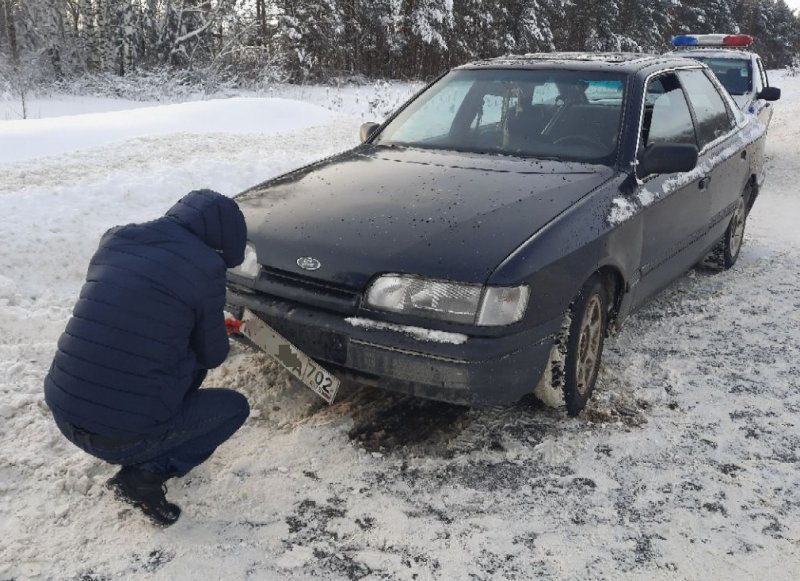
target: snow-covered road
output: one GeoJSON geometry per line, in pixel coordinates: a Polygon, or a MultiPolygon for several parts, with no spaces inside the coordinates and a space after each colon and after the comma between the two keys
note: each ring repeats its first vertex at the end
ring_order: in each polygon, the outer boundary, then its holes
{"type": "Polygon", "coordinates": [[[212,187],[230,195],[258,181],[354,144],[360,119],[316,111],[299,117],[292,126],[260,127],[262,134],[194,134],[146,135],[96,148],[46,158],[0,163],[0,248],[0,580],[45,579],[423,579],[796,580],[800,574],[800,78],[784,78],[768,141],[769,179],[751,215],[741,261],[728,273],[693,270],[629,320],[617,336],[609,340],[596,396],[578,420],[532,405],[476,411],[345,385],[335,406],[327,407],[262,356],[239,348],[205,384],[233,387],[248,395],[255,412],[238,434],[189,477],[171,483],[169,497],[185,509],[179,523],[161,531],[113,500],[102,484],[115,470],[72,447],[58,433],[43,402],[42,381],[100,235],[113,224],[154,219],[190,188],[212,187]]]}

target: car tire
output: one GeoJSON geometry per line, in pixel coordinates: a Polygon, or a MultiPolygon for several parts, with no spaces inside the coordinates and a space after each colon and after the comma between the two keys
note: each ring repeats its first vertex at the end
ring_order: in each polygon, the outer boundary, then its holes
{"type": "Polygon", "coordinates": [[[736,262],[739,256],[743,244],[744,234],[748,212],[748,205],[747,200],[749,187],[737,201],[735,209],[728,226],[722,238],[706,258],[704,264],[719,270],[726,270],[732,267],[736,262]]]}
{"type": "Polygon", "coordinates": [[[573,417],[578,415],[586,405],[592,394],[597,379],[608,321],[609,292],[600,276],[594,275],[585,284],[570,307],[559,334],[552,349],[545,369],[533,392],[536,397],[550,407],[566,406],[568,414],[573,417]]]}
{"type": "MultiPolygon", "coordinates": [[[[560,334],[552,348],[543,373],[534,389],[534,396],[548,407],[557,408],[563,407],[565,403],[563,385],[563,370],[566,348],[566,342],[561,339],[566,339],[566,332],[560,334]]],[[[569,321],[569,317],[564,320],[569,321]]]]}

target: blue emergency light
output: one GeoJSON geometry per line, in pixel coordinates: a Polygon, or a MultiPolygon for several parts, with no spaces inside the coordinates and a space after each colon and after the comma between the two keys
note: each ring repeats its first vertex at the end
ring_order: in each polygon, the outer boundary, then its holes
{"type": "Polygon", "coordinates": [[[695,46],[699,43],[696,37],[688,35],[680,35],[672,37],[672,44],[677,47],[684,46],[695,46]]]}

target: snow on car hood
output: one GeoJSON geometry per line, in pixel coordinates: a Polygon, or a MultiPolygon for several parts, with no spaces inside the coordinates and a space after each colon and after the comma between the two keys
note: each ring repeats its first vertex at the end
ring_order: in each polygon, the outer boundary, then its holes
{"type": "Polygon", "coordinates": [[[248,222],[248,237],[256,246],[260,262],[266,266],[305,275],[361,290],[375,274],[387,272],[415,274],[443,279],[480,283],[516,248],[549,221],[614,175],[610,167],[576,163],[413,149],[366,146],[264,183],[236,198],[248,222]],[[296,261],[302,257],[313,257],[323,265],[313,273],[301,270],[296,261]]]}

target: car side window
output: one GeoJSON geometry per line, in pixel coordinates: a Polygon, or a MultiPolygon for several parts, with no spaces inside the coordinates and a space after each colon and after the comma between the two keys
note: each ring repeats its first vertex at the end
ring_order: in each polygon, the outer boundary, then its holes
{"type": "Polygon", "coordinates": [[[759,66],[754,72],[753,77],[754,77],[753,84],[754,93],[757,94],[766,86],[763,73],[759,66]]]}
{"type": "Polygon", "coordinates": [[[645,99],[645,111],[643,120],[641,144],[645,147],[655,143],[697,144],[694,127],[689,108],[683,91],[679,82],[674,74],[668,74],[649,81],[645,99]]]}
{"type": "Polygon", "coordinates": [[[757,90],[759,91],[765,87],[769,87],[769,83],[767,74],[762,62],[760,58],[756,59],[758,70],[759,76],[761,80],[761,87],[757,90]]]}
{"type": "Polygon", "coordinates": [[[697,128],[698,145],[700,149],[733,129],[734,122],[725,105],[722,97],[715,86],[706,76],[702,70],[691,70],[687,71],[679,71],[677,74],[686,91],[690,103],[694,111],[697,128]]]}

